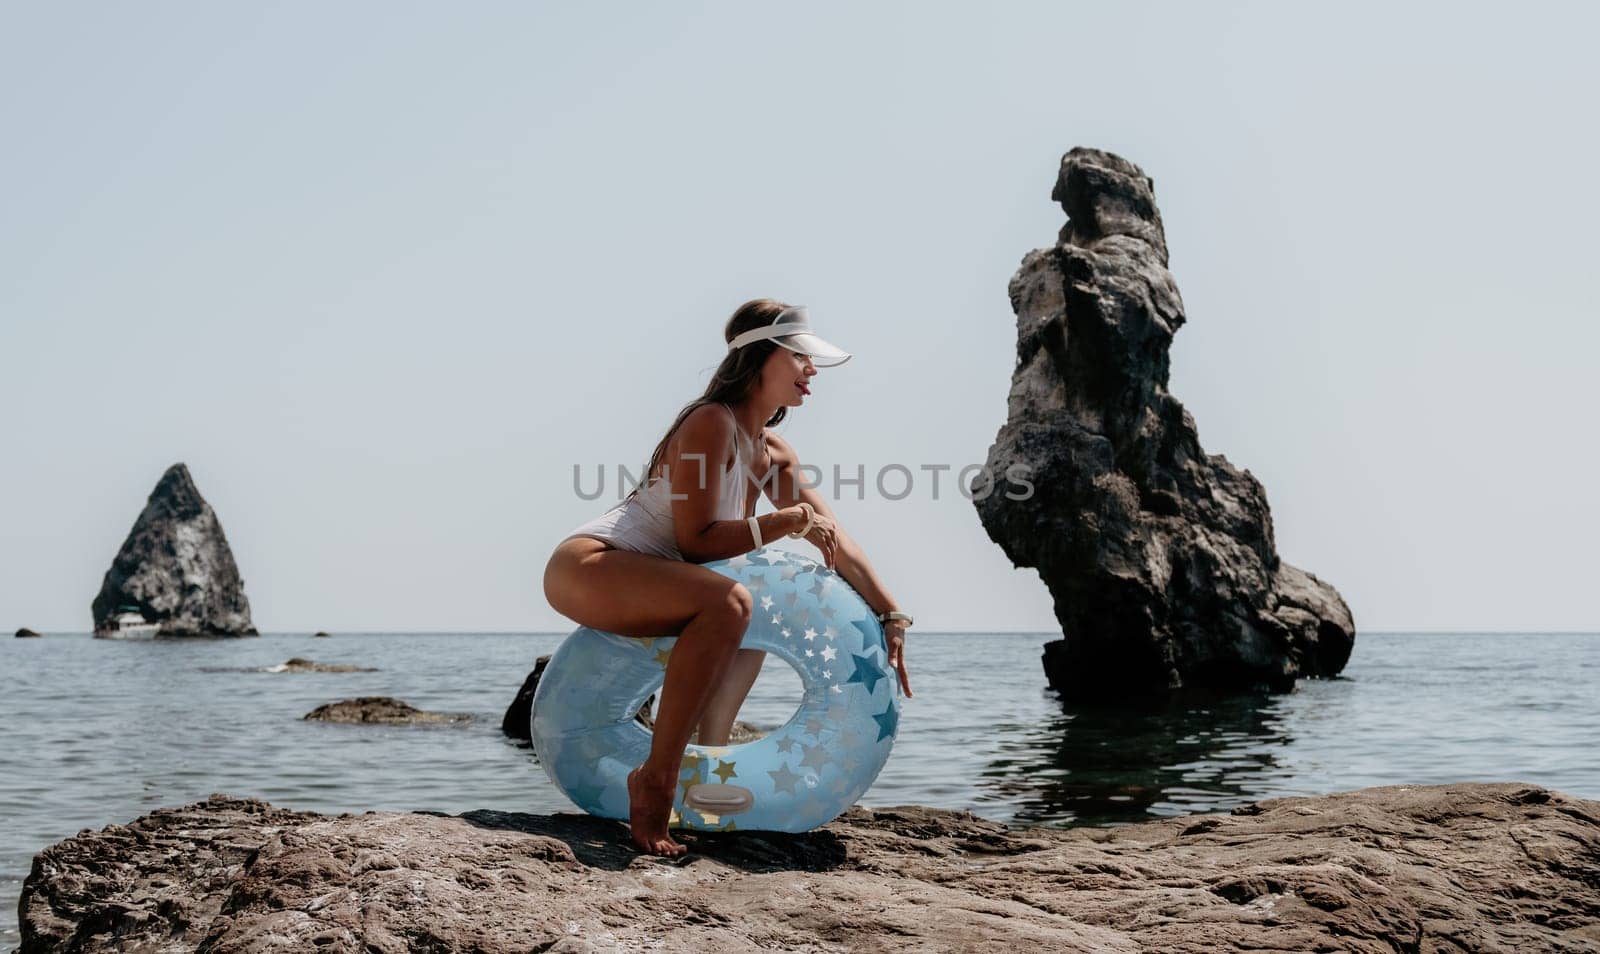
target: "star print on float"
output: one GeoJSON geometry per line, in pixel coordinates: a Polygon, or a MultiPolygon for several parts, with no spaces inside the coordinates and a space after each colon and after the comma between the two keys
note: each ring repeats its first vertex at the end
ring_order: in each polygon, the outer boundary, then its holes
{"type": "MultiPolygon", "coordinates": [[[[799,671],[804,689],[800,707],[785,724],[754,741],[734,746],[687,746],[675,795],[672,826],[700,830],[806,831],[830,821],[867,791],[886,763],[897,733],[899,710],[898,683],[889,675],[883,630],[863,600],[836,572],[798,554],[770,547],[703,566],[747,585],[758,605],[740,646],[774,653],[799,671]]],[[[564,640],[547,665],[535,695],[531,723],[534,751],[550,780],[579,807],[599,817],[628,819],[627,773],[647,757],[652,736],[633,716],[646,699],[660,688],[676,638],[635,639],[580,626],[564,640]]]]}

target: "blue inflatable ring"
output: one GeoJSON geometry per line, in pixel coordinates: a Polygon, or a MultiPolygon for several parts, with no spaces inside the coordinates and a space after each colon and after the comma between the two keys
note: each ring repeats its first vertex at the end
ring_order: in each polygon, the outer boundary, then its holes
{"type": "MultiPolygon", "coordinates": [[[[701,830],[808,831],[835,818],[867,791],[887,761],[896,735],[900,711],[898,685],[888,664],[882,628],[864,601],[836,572],[796,553],[770,548],[703,565],[746,585],[755,600],[754,614],[740,646],[774,653],[801,673],[803,697],[797,712],[781,727],[756,741],[721,747],[690,745],[685,750],[669,826],[701,830]]],[[[537,758],[556,787],[583,810],[600,817],[627,820],[630,812],[625,776],[648,756],[652,733],[633,718],[646,699],[660,688],[676,637],[632,638],[581,626],[565,639],[550,660],[535,692],[530,733],[537,758]]]]}

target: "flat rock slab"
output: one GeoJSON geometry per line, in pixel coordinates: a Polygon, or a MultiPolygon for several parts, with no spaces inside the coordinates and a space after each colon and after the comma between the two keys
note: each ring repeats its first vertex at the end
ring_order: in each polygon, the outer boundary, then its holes
{"type": "Polygon", "coordinates": [[[23,951],[322,951],[326,952],[678,950],[1175,952],[1258,951],[1600,951],[1600,804],[1522,783],[1467,783],[1437,786],[1387,786],[1331,795],[1265,800],[1223,814],[1193,815],[1112,828],[1012,828],[967,814],[924,808],[854,809],[809,834],[680,832],[692,852],[673,863],[630,850],[623,825],[579,814],[534,815],[479,811],[456,815],[384,812],[325,816],[222,795],[70,838],[37,854],[20,900],[23,951]]]}

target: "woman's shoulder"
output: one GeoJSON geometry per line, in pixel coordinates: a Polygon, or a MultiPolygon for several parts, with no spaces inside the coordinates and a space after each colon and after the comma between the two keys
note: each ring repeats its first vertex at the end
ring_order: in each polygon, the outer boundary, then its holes
{"type": "Polygon", "coordinates": [[[708,402],[693,409],[684,418],[673,435],[674,442],[678,444],[680,453],[686,448],[691,451],[722,448],[734,439],[735,426],[731,414],[725,406],[715,402],[708,402]]]}

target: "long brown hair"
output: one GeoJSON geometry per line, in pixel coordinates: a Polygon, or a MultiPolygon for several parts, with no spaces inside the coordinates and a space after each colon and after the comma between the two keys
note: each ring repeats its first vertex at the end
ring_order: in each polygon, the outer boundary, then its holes
{"type": "MultiPolygon", "coordinates": [[[[709,403],[735,404],[747,397],[758,382],[761,369],[772,352],[781,346],[771,339],[761,339],[726,353],[712,375],[703,394],[685,405],[679,412],[654,450],[639,481],[627,496],[631,498],[643,487],[649,484],[651,472],[660,461],[673,434],[690,413],[696,408],[709,403]]],[[[788,304],[769,298],[760,298],[748,301],[739,307],[725,325],[724,344],[745,331],[769,325],[788,304]]],[[[775,426],[785,418],[788,408],[781,405],[763,426],[775,426]]]]}

